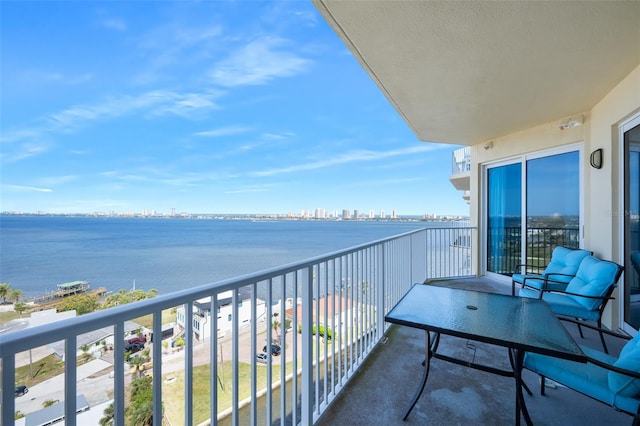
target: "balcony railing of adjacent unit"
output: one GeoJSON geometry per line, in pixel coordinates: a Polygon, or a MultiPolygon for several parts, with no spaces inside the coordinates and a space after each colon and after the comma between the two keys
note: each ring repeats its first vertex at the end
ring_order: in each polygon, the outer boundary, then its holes
{"type": "MultiPolygon", "coordinates": [[[[325,410],[371,352],[387,328],[383,317],[414,283],[427,279],[470,275],[472,271],[470,247],[474,228],[426,228],[292,264],[216,283],[183,290],[134,303],[0,335],[0,347],[2,391],[1,424],[13,424],[16,409],[29,416],[30,410],[20,408],[29,401],[13,395],[17,358],[31,356],[31,350],[62,341],[64,368],[61,377],[63,388],[57,398],[62,401],[66,425],[82,424],[80,396],[84,391],[95,393],[97,384],[93,379],[87,384],[77,364],[78,348],[86,336],[104,329],[114,336],[113,371],[106,383],[106,392],[113,401],[113,424],[125,424],[128,389],[132,378],[125,368],[125,326],[140,317],[151,315],[155,336],[162,336],[163,312],[177,308],[184,317],[184,349],[171,355],[159,337],[148,344],[153,362],[151,369],[152,408],[148,410],[154,424],[197,424],[210,419],[212,424],[313,424],[325,410]],[[223,337],[219,331],[227,318],[215,314],[203,321],[207,311],[215,313],[230,293],[230,329],[223,337]],[[277,342],[282,348],[280,356],[267,356],[262,364],[254,355],[277,342]],[[246,318],[247,304],[251,316],[246,318]],[[207,334],[202,327],[210,327],[207,334]]],[[[38,390],[33,384],[28,397],[50,399],[53,386],[38,390]]]]}
{"type": "Polygon", "coordinates": [[[453,151],[452,156],[452,175],[458,175],[456,174],[466,173],[470,171],[470,166],[471,162],[470,155],[470,147],[464,147],[453,151]]]}
{"type": "Polygon", "coordinates": [[[550,227],[526,227],[526,261],[522,261],[521,247],[522,231],[521,227],[506,227],[488,230],[488,269],[493,272],[508,275],[512,274],[515,266],[519,264],[525,264],[529,265],[527,273],[540,273],[550,261],[553,249],[557,246],[562,246],[570,248],[579,248],[579,228],[573,227],[554,228],[550,227]]]}

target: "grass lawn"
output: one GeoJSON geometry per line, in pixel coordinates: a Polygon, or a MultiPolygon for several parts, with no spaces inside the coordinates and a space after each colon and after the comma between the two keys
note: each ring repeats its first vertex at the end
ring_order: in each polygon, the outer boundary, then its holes
{"type": "MultiPolygon", "coordinates": [[[[176,313],[171,309],[167,309],[162,311],[162,325],[172,323],[176,322],[176,313]]],[[[142,326],[152,330],[153,324],[153,316],[154,315],[150,314],[134,319],[134,321],[142,326]]]]}
{"type": "MultiPolygon", "coordinates": [[[[64,361],[61,360],[53,354],[48,356],[35,362],[31,365],[27,365],[16,368],[15,373],[16,381],[16,385],[25,385],[28,387],[35,385],[51,378],[64,373],[64,361]],[[33,373],[33,378],[31,378],[31,370],[33,373]]],[[[82,365],[94,359],[91,355],[83,354],[77,358],[77,365],[82,365]]]]}
{"type": "Polygon", "coordinates": [[[0,312],[0,324],[4,324],[12,320],[20,317],[18,313],[14,311],[2,311],[4,312],[0,312]]]}
{"type": "MultiPolygon", "coordinates": [[[[209,410],[210,386],[209,388],[210,372],[209,365],[194,367],[193,376],[193,403],[194,407],[193,418],[194,424],[198,424],[210,418],[209,410]]],[[[170,376],[177,377],[173,383],[163,383],[163,397],[165,413],[172,424],[181,424],[184,420],[184,376],[179,374],[170,374],[164,377],[170,376]]],[[[224,382],[227,386],[224,392],[221,387],[221,379],[217,381],[218,395],[218,412],[231,407],[232,362],[227,360],[224,364],[224,382]]],[[[251,365],[247,363],[239,363],[239,399],[242,400],[251,397],[251,365]]],[[[257,389],[262,389],[266,387],[267,365],[257,364],[257,389]]],[[[278,381],[280,377],[281,365],[272,365],[272,381],[278,381]]],[[[292,363],[287,363],[287,374],[292,373],[292,363]]]]}

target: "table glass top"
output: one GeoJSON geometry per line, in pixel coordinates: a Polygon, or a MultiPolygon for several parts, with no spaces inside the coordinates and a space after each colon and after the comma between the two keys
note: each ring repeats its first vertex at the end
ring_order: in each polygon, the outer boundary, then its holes
{"type": "Polygon", "coordinates": [[[584,355],[578,346],[543,300],[489,293],[419,284],[414,286],[386,316],[385,320],[389,322],[500,345],[507,347],[577,360],[584,360],[584,355]]]}

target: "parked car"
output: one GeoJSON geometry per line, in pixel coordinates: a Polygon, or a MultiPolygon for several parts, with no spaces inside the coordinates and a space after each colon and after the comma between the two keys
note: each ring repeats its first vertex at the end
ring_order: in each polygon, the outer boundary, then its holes
{"type": "Polygon", "coordinates": [[[260,353],[256,355],[256,358],[257,362],[263,363],[267,363],[268,357],[266,353],[260,353]]]}
{"type": "Polygon", "coordinates": [[[26,386],[22,385],[15,387],[15,396],[17,397],[25,395],[29,390],[26,386]]]}
{"type": "Polygon", "coordinates": [[[138,336],[128,339],[128,343],[133,344],[142,344],[146,343],[147,339],[145,336],[138,336]]]}
{"type": "Polygon", "coordinates": [[[135,353],[143,349],[144,347],[144,343],[127,343],[125,346],[125,352],[135,353]]]}
{"type": "MultiPolygon", "coordinates": [[[[276,344],[272,344],[271,347],[271,351],[272,355],[277,356],[279,356],[281,353],[281,348],[280,346],[276,344]]],[[[266,344],[263,348],[263,352],[265,352],[266,353],[268,348],[266,344]]]]}

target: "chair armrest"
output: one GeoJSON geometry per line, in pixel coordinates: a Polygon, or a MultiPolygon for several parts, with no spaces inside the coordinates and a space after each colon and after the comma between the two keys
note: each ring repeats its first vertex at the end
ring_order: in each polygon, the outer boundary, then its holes
{"type": "Polygon", "coordinates": [[[577,320],[574,318],[562,316],[558,316],[558,319],[574,323],[580,323],[581,327],[585,327],[611,336],[616,338],[620,338],[626,340],[631,340],[632,336],[604,328],[579,320],[577,320]]]}
{"type": "Polygon", "coordinates": [[[633,371],[621,368],[601,361],[590,357],[586,356],[587,362],[598,366],[604,369],[635,378],[640,379],[640,372],[633,371]]]}
{"type": "Polygon", "coordinates": [[[615,298],[611,296],[593,296],[580,294],[561,290],[557,290],[547,289],[546,288],[541,291],[543,292],[556,293],[569,295],[586,298],[589,299],[610,300],[615,300],[615,298]]]}
{"type": "Polygon", "coordinates": [[[570,274],[556,273],[548,273],[543,275],[546,282],[546,280],[553,281],[558,281],[550,277],[556,276],[560,276],[573,278],[575,275],[570,274]]]}

